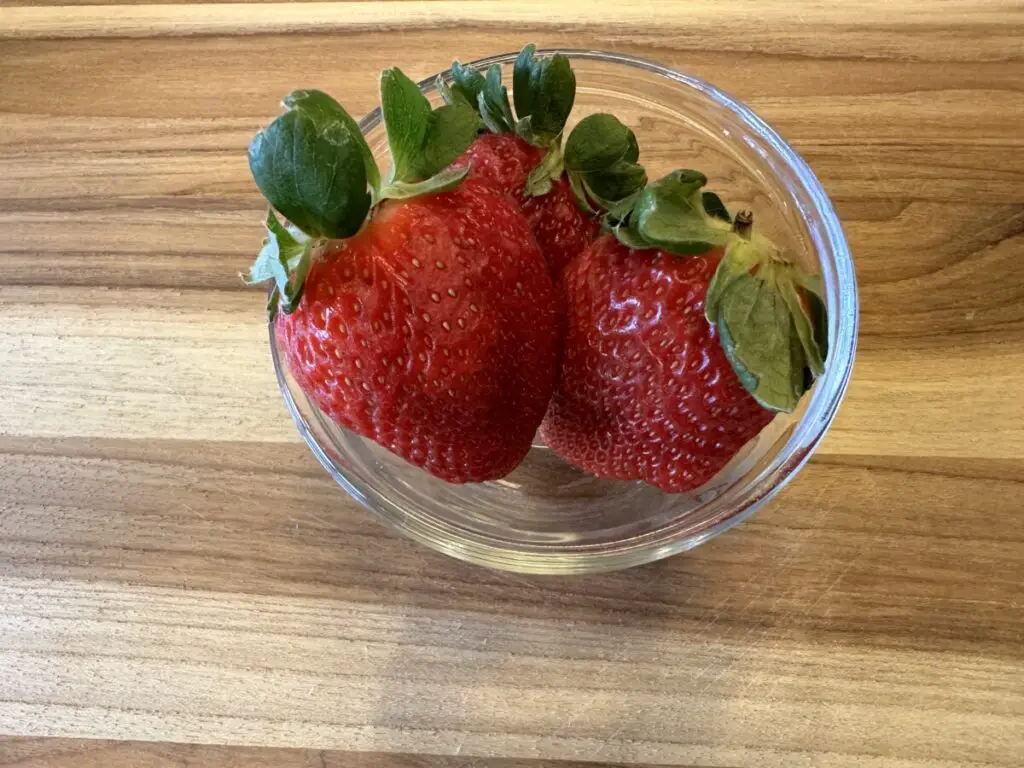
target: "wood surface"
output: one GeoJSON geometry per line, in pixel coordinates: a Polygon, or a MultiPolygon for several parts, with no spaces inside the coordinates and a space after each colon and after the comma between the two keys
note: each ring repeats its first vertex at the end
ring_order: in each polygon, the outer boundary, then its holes
{"type": "MultiPolygon", "coordinates": [[[[134,768],[196,768],[208,766],[219,768],[618,768],[607,763],[523,760],[515,759],[430,756],[368,752],[341,752],[329,750],[280,749],[101,741],[95,740],[12,738],[3,742],[7,752],[0,754],[0,766],[16,766],[20,768],[109,768],[122,765],[134,768]]],[[[633,764],[630,768],[644,768],[633,764]]]]}
{"type": "Polygon", "coordinates": [[[65,3],[18,0],[0,5],[0,735],[0,766],[78,768],[265,767],[570,768],[570,760],[637,765],[903,768],[1022,765],[1024,741],[1024,5],[1004,0],[591,2],[65,3]],[[811,463],[781,496],[745,525],[685,556],[620,574],[544,580],[489,572],[434,555],[379,526],[340,492],[300,441],[283,407],[269,362],[261,297],[236,281],[259,243],[261,204],[248,175],[243,148],[286,91],[303,84],[336,92],[357,113],[375,104],[375,72],[389,63],[425,76],[450,62],[517,48],[528,39],[544,46],[590,47],[639,54],[705,77],[752,105],[804,154],[834,200],[855,254],[862,304],[860,348],[852,384],[839,417],[811,463]]]}

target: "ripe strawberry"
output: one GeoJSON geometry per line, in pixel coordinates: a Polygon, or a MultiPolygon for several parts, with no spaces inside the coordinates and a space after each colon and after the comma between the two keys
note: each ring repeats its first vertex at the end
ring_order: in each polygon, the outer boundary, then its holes
{"type": "Polygon", "coordinates": [[[669,492],[687,491],[705,483],[772,419],[773,413],[761,407],[741,385],[702,310],[709,283],[722,256],[721,249],[684,259],[659,250],[630,250],[611,235],[603,235],[563,273],[561,284],[568,313],[561,377],[541,431],[548,446],[565,459],[598,476],[645,481],[669,492]]]}
{"type": "Polygon", "coordinates": [[[548,403],[556,375],[558,332],[553,282],[523,214],[489,183],[467,178],[468,168],[446,168],[475,139],[479,117],[464,104],[433,111],[414,83],[397,70],[387,70],[381,78],[382,106],[394,166],[383,186],[371,153],[356,124],[338,104],[321,92],[295,92],[284,101],[288,110],[257,135],[250,147],[250,167],[263,194],[291,223],[284,227],[271,210],[267,220],[268,237],[249,277],[251,283],[271,279],[275,282],[269,308],[284,359],[301,389],[332,419],[445,480],[456,483],[485,481],[506,475],[525,457],[548,403]]]}
{"type": "Polygon", "coordinates": [[[571,152],[576,166],[563,161],[561,138],[575,98],[575,77],[565,55],[536,59],[534,45],[526,46],[517,60],[513,71],[515,115],[497,65],[493,65],[485,76],[473,69],[453,62],[451,83],[440,77],[437,85],[446,103],[469,105],[477,110],[488,133],[481,135],[455,163],[454,167],[472,166],[472,176],[493,182],[517,202],[529,221],[531,229],[555,276],[600,233],[599,212],[644,185],[646,176],[636,164],[636,144],[631,132],[609,115],[604,122],[590,123],[592,130],[574,131],[565,150],[571,152]],[[584,183],[584,178],[595,181],[593,190],[584,183]]]}
{"type": "Polygon", "coordinates": [[[596,216],[585,213],[577,204],[565,173],[550,182],[550,189],[542,195],[531,195],[527,192],[528,180],[544,158],[544,151],[512,133],[485,133],[478,137],[464,154],[453,163],[453,167],[471,167],[471,177],[486,180],[502,190],[522,210],[553,275],[557,276],[570,260],[585,249],[599,234],[600,224],[596,216]]]}
{"type": "Polygon", "coordinates": [[[707,482],[780,411],[792,411],[814,377],[822,372],[827,348],[824,309],[815,280],[791,263],[769,240],[753,232],[750,214],[738,215],[734,223],[716,195],[700,191],[707,179],[695,171],[677,171],[645,188],[628,207],[605,217],[615,233],[602,236],[563,271],[559,288],[566,315],[560,380],[540,432],[549,446],[563,458],[599,476],[644,481],[671,493],[691,490],[707,482]]]}
{"type": "Polygon", "coordinates": [[[556,351],[553,286],[522,217],[490,185],[470,179],[452,191],[406,202],[386,201],[365,228],[351,239],[330,246],[309,271],[301,304],[295,312],[277,316],[277,338],[299,387],[332,419],[449,482],[475,482],[501,477],[516,467],[526,454],[546,408],[555,377],[556,351]]]}

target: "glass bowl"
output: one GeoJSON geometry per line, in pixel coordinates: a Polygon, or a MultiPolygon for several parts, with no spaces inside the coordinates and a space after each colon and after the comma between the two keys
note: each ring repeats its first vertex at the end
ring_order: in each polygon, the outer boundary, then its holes
{"type": "MultiPolygon", "coordinates": [[[[829,314],[829,356],[825,370],[794,414],[780,415],[705,486],[687,494],[667,494],[642,483],[600,480],[564,463],[538,439],[523,464],[505,479],[481,484],[450,485],[414,467],[374,444],[336,425],[307,399],[283,365],[272,328],[270,335],[273,360],[284,398],[303,438],[338,483],[378,518],[421,543],[452,556],[488,567],[527,573],[566,574],[605,571],[639,565],[691,549],[744,520],[781,489],[805,463],[831,423],[847,385],[854,358],[859,302],[852,260],[839,221],[819,181],[799,155],[778,134],[748,108],[702,80],[639,58],[585,50],[548,51],[567,54],[577,74],[578,92],[570,124],[595,111],[611,111],[637,133],[643,162],[652,180],[677,167],[702,170],[731,210],[749,208],[755,212],[756,226],[822,275],[829,314]]],[[[359,123],[382,168],[389,162],[379,107],[359,123]]],[[[473,62],[479,68],[500,64],[509,85],[515,52],[473,62]]],[[[434,105],[440,103],[433,76],[419,85],[434,105]]]]}

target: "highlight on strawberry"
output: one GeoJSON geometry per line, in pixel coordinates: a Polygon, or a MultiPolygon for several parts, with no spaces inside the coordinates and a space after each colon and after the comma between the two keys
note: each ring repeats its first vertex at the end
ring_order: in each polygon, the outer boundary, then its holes
{"type": "Polygon", "coordinates": [[[542,56],[529,44],[514,63],[511,101],[497,64],[484,73],[458,63],[435,84],[445,104],[433,109],[416,84],[396,68],[381,73],[381,108],[393,165],[383,177],[355,120],[331,97],[315,89],[295,91],[283,100],[285,111],[255,136],[248,151],[253,178],[269,203],[264,244],[246,278],[249,283],[271,283],[268,311],[285,363],[303,392],[332,420],[450,483],[479,482],[506,476],[525,458],[538,427],[550,448],[567,461],[597,476],[649,483],[671,493],[693,490],[711,479],[780,412],[791,412],[825,367],[828,350],[826,309],[820,282],[759,231],[749,211],[733,216],[699,171],[681,169],[649,183],[635,133],[610,113],[588,114],[565,136],[576,94],[576,78],[565,55],[542,56]]]}

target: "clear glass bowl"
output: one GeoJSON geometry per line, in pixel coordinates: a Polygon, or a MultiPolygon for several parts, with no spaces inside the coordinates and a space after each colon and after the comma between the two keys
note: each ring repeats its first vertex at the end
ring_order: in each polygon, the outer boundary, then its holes
{"type": "MultiPolygon", "coordinates": [[[[538,441],[522,465],[502,481],[452,486],[412,466],[372,443],[337,426],[306,398],[284,366],[271,328],[273,361],[285,400],[303,438],[339,484],[378,518],[416,540],[449,555],[489,567],[528,573],[569,574],[619,569],[649,562],[693,548],[744,520],[782,488],[805,463],[833,419],[848,382],[854,358],[858,317],[858,299],[853,265],[840,223],[818,180],[800,156],[779,135],[747,107],[699,79],[639,58],[585,50],[562,50],[573,62],[579,89],[571,123],[599,110],[614,113],[637,133],[643,162],[652,179],[680,166],[701,169],[732,211],[747,207],[755,212],[756,226],[821,273],[826,289],[830,350],[826,371],[793,415],[780,415],[707,485],[689,494],[667,494],[641,483],[600,480],[566,464],[538,441]]],[[[365,116],[360,125],[383,168],[389,164],[380,108],[365,116]]],[[[498,62],[510,84],[514,52],[474,62],[481,69],[498,62]]],[[[440,103],[432,77],[419,84],[432,103],[440,103]]]]}

